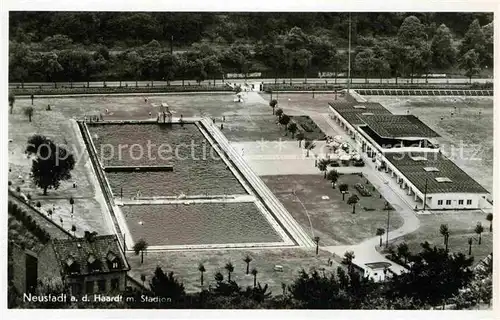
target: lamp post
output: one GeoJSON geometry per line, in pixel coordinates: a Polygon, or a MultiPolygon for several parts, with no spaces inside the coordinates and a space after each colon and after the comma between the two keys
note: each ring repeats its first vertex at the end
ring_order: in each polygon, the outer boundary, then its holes
{"type": "Polygon", "coordinates": [[[390,206],[388,202],[386,202],[385,207],[385,208],[387,211],[387,219],[386,236],[386,249],[388,246],[389,232],[390,214],[390,206]]]}
{"type": "Polygon", "coordinates": [[[426,203],[427,185],[428,187],[428,178],[426,178],[425,181],[424,193],[423,206],[423,211],[425,211],[426,203]]]}

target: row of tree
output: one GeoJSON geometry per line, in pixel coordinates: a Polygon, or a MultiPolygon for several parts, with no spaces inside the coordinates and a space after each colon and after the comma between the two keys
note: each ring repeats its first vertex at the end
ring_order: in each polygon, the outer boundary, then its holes
{"type": "MultiPolygon", "coordinates": [[[[184,286],[172,272],[165,272],[158,266],[149,282],[149,291],[129,291],[124,295],[136,297],[135,302],[125,302],[111,305],[106,307],[125,308],[266,308],[280,309],[289,308],[324,309],[421,309],[442,305],[461,295],[461,289],[466,288],[472,283],[474,274],[472,268],[473,258],[468,258],[461,253],[451,254],[446,250],[434,247],[425,242],[420,252],[407,254],[409,268],[408,272],[398,275],[387,269],[383,272],[389,276],[385,282],[376,283],[369,279],[360,277],[353,265],[354,256],[351,251],[346,253],[342,262],[343,266],[329,274],[316,271],[307,272],[302,270],[290,285],[282,284],[282,292],[276,293],[269,292],[268,287],[255,280],[254,285],[242,289],[230,276],[235,267],[228,263],[225,268],[228,273],[227,281],[219,271],[214,276],[215,283],[197,293],[186,293],[184,286]],[[148,303],[141,302],[141,295],[162,298],[162,300],[148,303]]],[[[473,283],[481,287],[482,296],[475,303],[484,302],[489,303],[492,295],[492,288],[491,284],[473,283]]],[[[67,289],[56,286],[52,288],[45,286],[39,291],[58,293],[67,289]]],[[[52,303],[43,303],[31,307],[55,308],[70,307],[52,303]]],[[[202,276],[206,270],[200,265],[198,269],[202,276]]],[[[76,307],[104,307],[87,304],[76,307]]],[[[249,265],[252,258],[243,260],[249,265]]]]}
{"type": "Polygon", "coordinates": [[[32,234],[43,244],[47,243],[50,239],[50,236],[44,228],[40,227],[36,221],[28,214],[21,208],[16,204],[10,201],[8,203],[8,213],[13,216],[16,220],[20,221],[31,234],[32,234]]]}
{"type": "MultiPolygon", "coordinates": [[[[193,79],[199,81],[222,78],[223,74],[233,72],[245,74],[252,71],[261,71],[273,74],[275,78],[304,76],[306,83],[308,76],[321,71],[333,72],[335,77],[347,70],[348,52],[326,36],[319,36],[307,33],[299,27],[294,27],[281,34],[271,33],[261,41],[249,44],[238,40],[222,47],[207,43],[194,43],[182,52],[173,52],[155,39],[144,45],[112,53],[103,44],[92,50],[71,46],[71,39],[63,35],[53,35],[43,40],[45,50],[40,50],[33,44],[10,40],[9,81],[35,81],[152,80],[193,79]]],[[[491,68],[493,64],[493,27],[492,22],[482,27],[477,19],[472,22],[458,46],[449,27],[443,24],[438,26],[430,39],[425,25],[416,16],[408,16],[402,23],[396,36],[383,38],[365,37],[359,39],[351,53],[352,67],[352,76],[365,77],[411,77],[416,74],[426,74],[433,70],[462,69],[470,78],[484,68],[491,68]]]]}
{"type": "MultiPolygon", "coordinates": [[[[296,26],[311,34],[319,35],[323,34],[332,39],[348,40],[348,12],[244,12],[221,13],[201,12],[46,12],[24,11],[22,12],[10,12],[9,19],[10,39],[22,42],[34,41],[39,42],[56,34],[66,35],[73,42],[86,44],[101,43],[111,46],[123,44],[143,44],[155,39],[165,42],[173,41],[178,46],[185,46],[204,39],[218,43],[231,43],[238,39],[243,39],[257,41],[268,35],[283,33],[296,26]]],[[[432,37],[438,25],[445,24],[453,29],[457,36],[464,36],[467,26],[477,18],[483,26],[493,21],[493,13],[453,12],[421,12],[417,13],[393,12],[360,12],[351,14],[354,39],[363,36],[392,36],[398,33],[398,28],[407,16],[414,15],[424,23],[426,32],[432,37]]]]}

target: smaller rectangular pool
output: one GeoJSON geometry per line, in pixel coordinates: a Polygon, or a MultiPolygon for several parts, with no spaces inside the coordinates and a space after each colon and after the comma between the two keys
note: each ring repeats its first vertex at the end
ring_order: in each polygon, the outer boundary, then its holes
{"type": "Polygon", "coordinates": [[[261,242],[279,242],[283,241],[259,210],[254,203],[199,203],[187,205],[130,205],[121,207],[134,241],[142,238],[151,246],[172,245],[217,244],[261,242]]]}

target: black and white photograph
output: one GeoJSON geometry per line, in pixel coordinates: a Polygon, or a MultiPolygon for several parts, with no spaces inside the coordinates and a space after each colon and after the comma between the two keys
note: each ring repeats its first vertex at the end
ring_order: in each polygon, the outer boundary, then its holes
{"type": "Polygon", "coordinates": [[[360,5],[343,10],[318,6],[314,10],[291,6],[230,10],[204,3],[204,9],[179,10],[179,6],[150,8],[139,3],[132,8],[69,10],[7,6],[2,27],[4,51],[4,149],[5,194],[4,301],[9,313],[21,309],[193,309],[328,310],[428,310],[436,313],[454,310],[474,311],[493,319],[494,255],[494,183],[499,175],[494,166],[494,108],[494,14],[497,4],[459,11],[451,4],[438,10],[366,10],[360,5]]]}

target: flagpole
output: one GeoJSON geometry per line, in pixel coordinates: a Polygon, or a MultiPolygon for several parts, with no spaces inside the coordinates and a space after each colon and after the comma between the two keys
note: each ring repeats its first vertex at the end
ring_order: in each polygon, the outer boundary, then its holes
{"type": "Polygon", "coordinates": [[[348,50],[348,81],[347,85],[348,93],[350,92],[351,72],[351,14],[349,11],[349,31],[348,50]]]}

